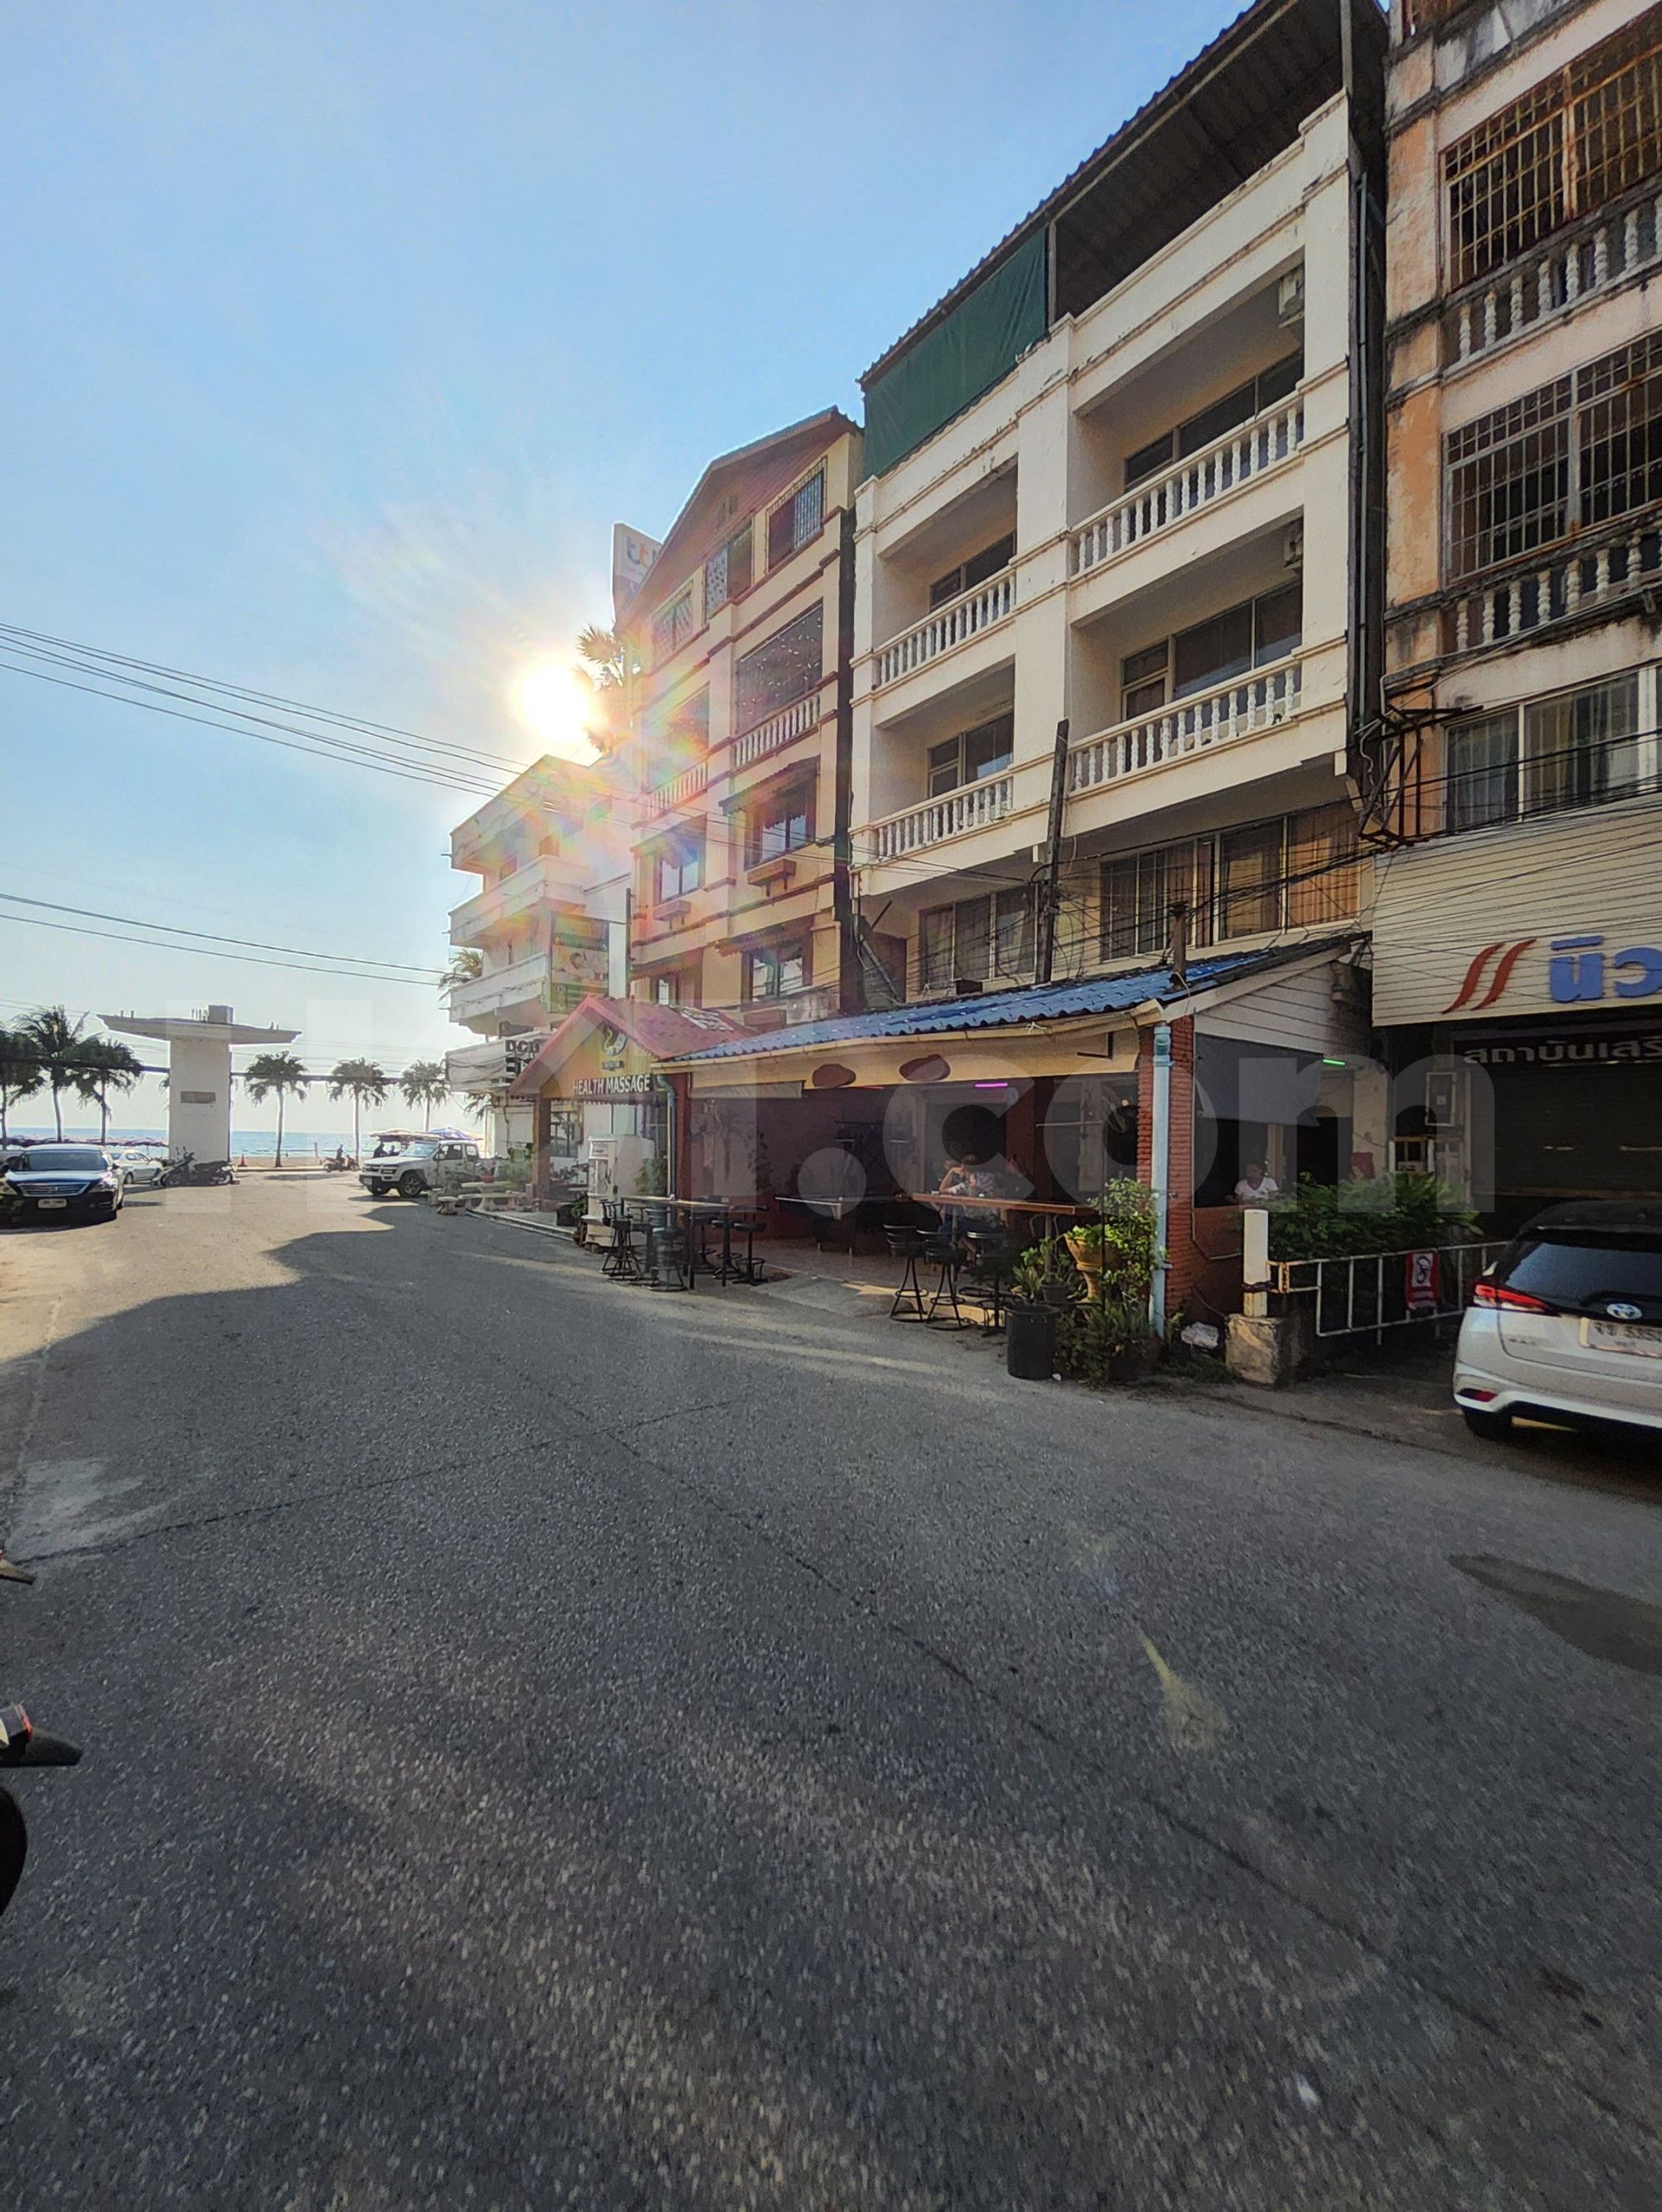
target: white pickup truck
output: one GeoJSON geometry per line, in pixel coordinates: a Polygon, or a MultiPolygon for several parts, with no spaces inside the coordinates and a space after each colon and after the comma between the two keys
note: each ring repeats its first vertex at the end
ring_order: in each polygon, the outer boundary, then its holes
{"type": "Polygon", "coordinates": [[[468,1173],[477,1175],[481,1160],[479,1146],[473,1141],[437,1137],[412,1139],[399,1150],[373,1157],[361,1170],[357,1179],[378,1199],[394,1192],[411,1200],[431,1192],[443,1167],[460,1164],[468,1173]]]}

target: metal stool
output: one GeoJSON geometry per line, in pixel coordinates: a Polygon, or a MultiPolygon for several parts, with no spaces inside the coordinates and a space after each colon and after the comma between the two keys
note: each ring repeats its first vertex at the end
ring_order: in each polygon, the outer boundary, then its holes
{"type": "Polygon", "coordinates": [[[951,1325],[960,1330],[966,1325],[958,1300],[958,1274],[964,1258],[964,1248],[952,1232],[945,1230],[921,1237],[921,1257],[927,1264],[938,1267],[940,1272],[924,1319],[933,1325],[945,1300],[951,1307],[951,1325]]]}
{"type": "Polygon", "coordinates": [[[610,1236],[610,1248],[602,1263],[602,1274],[617,1281],[638,1281],[642,1272],[634,1236],[634,1226],[626,1206],[608,1203],[605,1206],[610,1236]]]}
{"type": "Polygon", "coordinates": [[[969,1230],[965,1239],[972,1257],[966,1276],[966,1285],[972,1294],[985,1293],[984,1299],[978,1299],[987,1317],[982,1325],[989,1334],[1001,1332],[1004,1325],[1005,1294],[1009,1285],[1016,1252],[1015,1241],[1005,1229],[969,1230]]]}
{"type": "Polygon", "coordinates": [[[927,1319],[921,1284],[918,1274],[918,1261],[926,1255],[926,1240],[922,1233],[914,1227],[885,1225],[884,1232],[890,1256],[902,1259],[905,1263],[901,1281],[894,1296],[888,1319],[922,1322],[927,1319]],[[902,1311],[909,1303],[910,1310],[902,1311]]]}

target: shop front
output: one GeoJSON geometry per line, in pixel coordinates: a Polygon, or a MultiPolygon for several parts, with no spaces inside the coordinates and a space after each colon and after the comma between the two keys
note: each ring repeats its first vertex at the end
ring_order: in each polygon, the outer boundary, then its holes
{"type": "Polygon", "coordinates": [[[512,1087],[511,1097],[531,1114],[534,1189],[544,1192],[575,1177],[585,1178],[596,1197],[630,1197],[669,1188],[675,1099],[663,1063],[691,1047],[743,1035],[737,1024],[720,1014],[660,1007],[646,1001],[589,996],[539,1048],[512,1087]]]}
{"type": "Polygon", "coordinates": [[[1662,870],[1655,862],[1658,818],[1651,806],[1608,808],[1449,840],[1393,858],[1375,912],[1375,1016],[1390,1046],[1399,1157],[1417,1148],[1444,1179],[1463,1185],[1487,1223],[1506,1234],[1541,1206],[1563,1198],[1662,1198],[1662,870]]]}

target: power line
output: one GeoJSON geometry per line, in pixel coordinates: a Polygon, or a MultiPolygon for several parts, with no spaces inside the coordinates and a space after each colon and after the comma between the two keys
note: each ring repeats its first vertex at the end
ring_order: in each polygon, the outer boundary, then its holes
{"type": "Polygon", "coordinates": [[[361,981],[367,983],[403,985],[431,991],[433,982],[417,977],[362,972],[348,969],[336,969],[258,955],[224,950],[212,945],[186,945],[150,938],[136,938],[111,931],[96,930],[75,924],[48,921],[33,916],[0,912],[0,923],[68,933],[125,944],[134,949],[156,950],[291,970],[328,981],[361,981]]]}
{"type": "Polygon", "coordinates": [[[443,971],[414,963],[395,963],[368,956],[341,955],[308,948],[297,948],[261,940],[246,940],[217,932],[207,932],[181,925],[152,921],[41,899],[0,890],[0,900],[92,919],[108,921],[150,931],[161,931],[233,946],[294,954],[309,959],[347,963],[360,968],[393,969],[436,982],[443,971]]]}

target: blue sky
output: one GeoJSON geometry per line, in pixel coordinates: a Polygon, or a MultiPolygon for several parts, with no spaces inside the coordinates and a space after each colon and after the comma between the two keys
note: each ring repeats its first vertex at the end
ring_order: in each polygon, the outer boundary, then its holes
{"type": "MultiPolygon", "coordinates": [[[[709,457],[831,404],[859,413],[858,372],[1236,11],[1224,0],[987,6],[981,0],[574,8],[500,0],[131,5],[0,10],[8,127],[0,136],[0,265],[9,324],[0,367],[7,524],[0,537],[0,620],[529,760],[539,748],[511,714],[514,677],[608,613],[609,531],[615,518],[660,534],[709,457]]],[[[444,856],[466,799],[83,697],[0,671],[1,889],[248,938],[443,966],[446,910],[462,892],[444,856]]],[[[29,1004],[181,1009],[229,1000],[241,1018],[299,1024],[310,1065],[368,1051],[393,1066],[462,1040],[426,987],[369,986],[19,926],[0,924],[0,1020],[29,1004]]]]}

